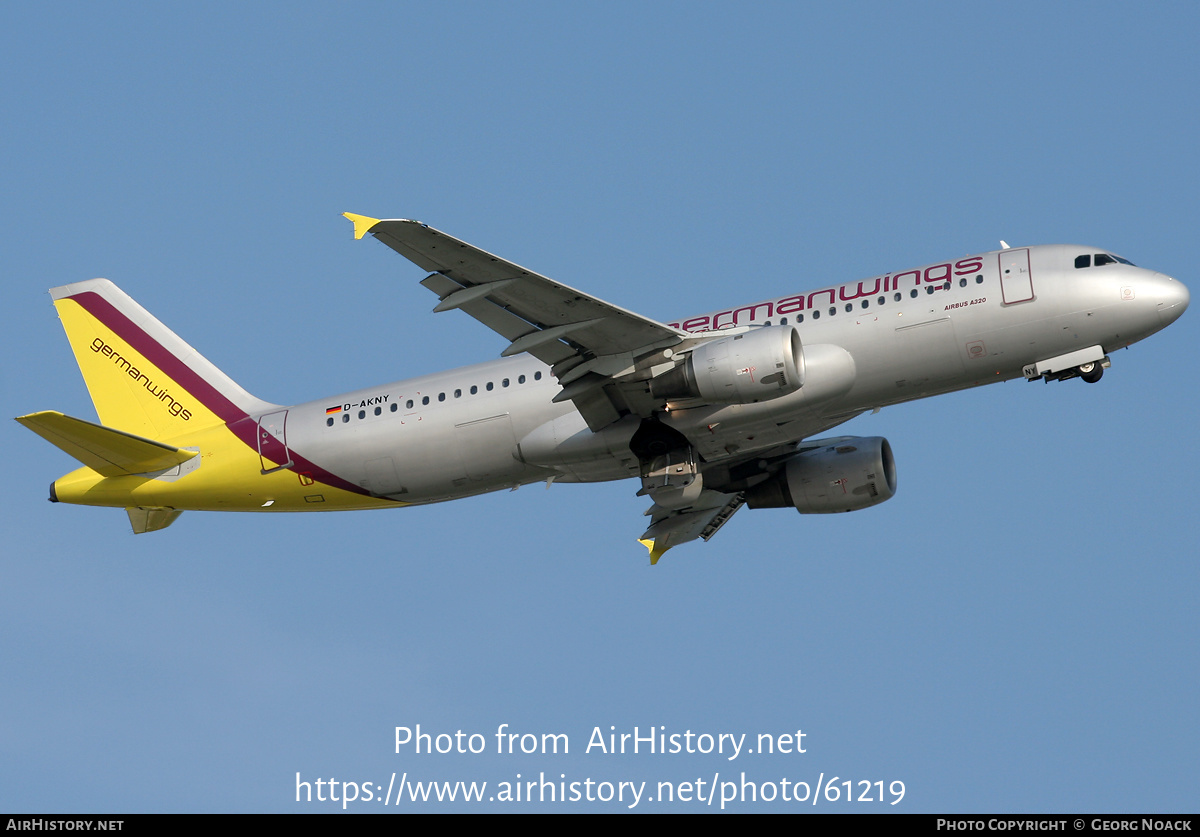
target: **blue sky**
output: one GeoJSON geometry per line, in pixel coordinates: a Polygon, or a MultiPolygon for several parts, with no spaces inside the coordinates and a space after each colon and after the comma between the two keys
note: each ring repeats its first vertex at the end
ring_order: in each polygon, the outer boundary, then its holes
{"type": "MultiPolygon", "coordinates": [[[[306,516],[187,513],[167,531],[134,537],[122,512],[47,504],[46,485],[75,464],[13,422],[3,424],[5,549],[0,564],[0,809],[56,812],[341,810],[333,804],[296,805],[294,778],[387,783],[389,775],[496,783],[543,773],[569,781],[818,780],[905,782],[903,802],[732,805],[732,810],[1194,811],[1199,773],[1196,527],[1197,316],[1191,312],[1167,331],[1116,355],[1100,385],[1009,383],[883,410],[850,423],[845,432],[889,437],[898,461],[900,491],[888,504],[852,515],[804,516],[777,510],[740,513],[711,543],[678,548],[652,569],[636,539],[644,526],[635,484],[539,487],[418,509],[306,516]],[[742,734],[806,732],[804,755],[609,755],[582,752],[593,728],[742,734]],[[395,726],[433,731],[567,733],[570,755],[395,755],[395,726]]],[[[5,272],[3,399],[10,417],[43,408],[95,417],[45,289],[95,276],[109,277],[256,396],[288,404],[498,356],[504,341],[463,315],[433,315],[421,272],[375,242],[354,242],[342,211],[417,219],[607,300],[662,321],[1011,244],[1093,243],[1193,284],[1198,206],[1196,4],[707,4],[233,4],[1,6],[0,246],[5,272]]],[[[617,803],[578,803],[551,810],[622,810],[617,803]]],[[[696,811],[695,802],[641,806],[641,810],[696,811]]],[[[431,803],[399,810],[479,810],[431,803]]]]}

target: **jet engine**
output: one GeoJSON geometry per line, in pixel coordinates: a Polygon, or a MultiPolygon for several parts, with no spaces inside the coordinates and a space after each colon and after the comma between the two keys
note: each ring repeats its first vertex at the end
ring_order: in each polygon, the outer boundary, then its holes
{"type": "Polygon", "coordinates": [[[657,398],[666,399],[702,398],[711,404],[747,404],[774,399],[796,391],[804,384],[804,362],[801,342],[797,329],[792,325],[756,329],[746,333],[712,340],[701,344],[692,351],[685,362],[651,380],[651,392],[657,398]]]}
{"type": "Polygon", "coordinates": [[[889,443],[883,437],[845,438],[831,440],[829,444],[802,451],[784,462],[783,467],[767,480],[746,490],[744,495],[750,508],[780,508],[793,507],[803,514],[848,512],[879,504],[894,496],[897,484],[895,464],[889,443]]]}

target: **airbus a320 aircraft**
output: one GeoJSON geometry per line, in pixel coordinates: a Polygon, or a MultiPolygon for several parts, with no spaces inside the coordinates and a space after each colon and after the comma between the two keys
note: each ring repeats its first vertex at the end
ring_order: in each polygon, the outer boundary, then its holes
{"type": "Polygon", "coordinates": [[[667,549],[697,538],[710,539],[739,508],[793,507],[801,513],[849,512],[882,503],[895,495],[897,480],[892,451],[883,437],[812,438],[868,410],[1012,378],[1097,381],[1109,364],[1108,353],[1141,340],[1177,320],[1190,301],[1183,283],[1093,246],[1055,245],[1003,249],[664,323],[618,308],[411,220],[378,220],[348,213],[358,239],[369,233],[430,274],[421,283],[438,297],[434,312],[461,310],[509,341],[498,360],[289,406],[267,403],[246,392],[110,282],[101,278],[55,288],[52,297],[98,413],[98,424],[51,411],[16,419],[84,464],[51,484],[51,501],[125,508],[136,533],[166,528],[184,511],[313,511],[379,508],[444,501],[540,481],[587,482],[634,478],[652,503],[643,541],[654,564],[667,549]]]}

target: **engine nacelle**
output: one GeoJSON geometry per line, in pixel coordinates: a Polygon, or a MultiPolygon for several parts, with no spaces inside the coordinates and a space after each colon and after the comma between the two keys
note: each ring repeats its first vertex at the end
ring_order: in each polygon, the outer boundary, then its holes
{"type": "Polygon", "coordinates": [[[671,399],[700,398],[715,404],[747,404],[774,399],[796,391],[804,384],[804,359],[800,337],[795,326],[778,326],[752,330],[746,333],[712,340],[701,344],[693,350],[685,362],[651,381],[651,392],[656,398],[671,399]]]}
{"type": "Polygon", "coordinates": [[[881,437],[831,439],[830,444],[804,451],[787,460],[781,470],[771,478],[745,491],[746,503],[752,508],[778,508],[793,507],[803,514],[848,512],[879,504],[894,496],[897,484],[895,464],[889,443],[881,437]]]}

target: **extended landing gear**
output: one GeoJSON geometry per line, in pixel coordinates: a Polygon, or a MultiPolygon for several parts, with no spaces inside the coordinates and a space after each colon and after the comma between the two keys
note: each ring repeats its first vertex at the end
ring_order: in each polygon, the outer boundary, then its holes
{"type": "Polygon", "coordinates": [[[649,496],[659,506],[670,509],[683,509],[695,503],[703,489],[703,482],[698,455],[683,434],[655,420],[644,420],[630,442],[630,448],[639,458],[642,487],[638,496],[649,496]]]}
{"type": "Polygon", "coordinates": [[[1047,383],[1054,379],[1060,381],[1078,377],[1089,384],[1098,382],[1103,376],[1105,365],[1103,361],[1096,361],[1084,363],[1074,367],[1057,372],[1046,373],[1043,377],[1047,383]]]}
{"type": "Polygon", "coordinates": [[[1098,382],[1103,377],[1104,367],[1100,362],[1088,362],[1077,367],[1077,371],[1080,378],[1089,384],[1098,382]]]}
{"type": "Polygon", "coordinates": [[[1091,348],[1026,365],[1022,371],[1027,380],[1060,381],[1078,377],[1089,383],[1096,383],[1102,378],[1104,371],[1111,363],[1099,345],[1091,348]]]}

